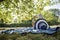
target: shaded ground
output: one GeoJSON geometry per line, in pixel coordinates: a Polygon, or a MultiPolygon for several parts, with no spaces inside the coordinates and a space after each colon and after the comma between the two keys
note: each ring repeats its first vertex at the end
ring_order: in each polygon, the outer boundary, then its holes
{"type": "Polygon", "coordinates": [[[20,23],[22,24],[16,23],[14,24],[0,24],[0,27],[26,27],[24,26],[29,27],[27,26],[31,27],[33,25],[31,24],[24,24],[20,23]]]}
{"type": "Polygon", "coordinates": [[[29,34],[31,33],[27,34],[10,34],[12,35],[8,34],[0,34],[0,40],[60,40],[60,32],[58,32],[52,35],[44,34],[29,34]]]}

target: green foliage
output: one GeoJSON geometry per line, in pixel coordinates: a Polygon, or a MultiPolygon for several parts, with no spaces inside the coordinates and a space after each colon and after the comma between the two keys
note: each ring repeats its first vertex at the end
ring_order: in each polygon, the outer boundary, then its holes
{"type": "Polygon", "coordinates": [[[58,20],[59,24],[60,22],[60,17],[58,20]]]}
{"type": "Polygon", "coordinates": [[[47,11],[44,11],[43,14],[44,17],[49,24],[56,24],[57,22],[58,17],[51,12],[47,11]]]}
{"type": "Polygon", "coordinates": [[[16,19],[16,23],[21,23],[22,22],[22,20],[32,20],[32,16],[33,16],[33,14],[36,14],[37,13],[37,14],[40,13],[43,9],[44,6],[46,6],[47,4],[49,4],[49,1],[46,1],[46,3],[44,3],[42,0],[40,1],[40,0],[37,0],[38,2],[37,4],[34,2],[34,0],[28,0],[26,1],[26,0],[19,0],[17,1],[17,0],[6,0],[1,2],[0,4],[1,7],[0,7],[0,14],[1,16],[0,16],[0,19],[3,19],[4,20],[4,23],[15,23],[15,21],[13,21],[13,20],[15,16],[18,18],[16,19]],[[36,10],[36,12],[33,11],[36,10]],[[37,7],[35,8],[35,6],[37,7]],[[16,15],[14,16],[14,15],[16,15]],[[41,3],[40,3],[41,2],[41,3]],[[13,22],[12,22],[13,21],[13,22]]]}
{"type": "Polygon", "coordinates": [[[1,7],[0,7],[0,14],[1,16],[0,16],[0,21],[2,19],[4,20],[4,23],[21,23],[22,22],[22,20],[31,20],[31,16],[33,12],[32,11],[33,11],[32,8],[33,6],[32,0],[29,1],[29,0],[28,1],[25,0],[25,1],[24,0],[18,0],[18,1],[17,0],[6,0],[0,3],[0,5],[1,7]],[[17,16],[15,17],[15,16],[17,16]],[[27,5],[26,5],[27,4],[27,5]],[[17,18],[16,17],[17,17],[17,18]],[[15,18],[15,19],[14,19],[15,18]],[[13,21],[13,22],[12,22],[13,21]]]}
{"type": "MultiPolygon", "coordinates": [[[[34,14],[40,14],[40,13],[43,14],[44,11],[43,11],[43,9],[46,6],[50,5],[50,0],[37,0],[36,3],[35,0],[5,0],[0,2],[0,23],[2,23],[1,21],[1,19],[3,19],[3,23],[6,23],[6,24],[12,24],[12,23],[23,23],[24,24],[26,22],[27,24],[31,24],[31,22],[30,23],[28,23],[29,20],[32,20],[34,14]],[[25,21],[23,22],[23,20],[25,21]]],[[[48,12],[47,13],[44,13],[44,17],[45,17],[45,19],[47,19],[48,22],[53,23],[56,20],[56,17],[52,14],[48,12]],[[52,16],[50,17],[50,16],[52,16]],[[48,14],[47,13],[48,13],[48,14]],[[48,15],[49,15],[49,16],[48,15]],[[48,18],[47,18],[48,17],[48,18]]]]}

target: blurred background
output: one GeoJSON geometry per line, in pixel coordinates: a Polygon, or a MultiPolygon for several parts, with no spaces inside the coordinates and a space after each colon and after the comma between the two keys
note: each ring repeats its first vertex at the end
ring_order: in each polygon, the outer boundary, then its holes
{"type": "Polygon", "coordinates": [[[34,19],[34,15],[38,14],[42,14],[44,18],[45,18],[49,25],[59,25],[60,23],[60,7],[59,9],[60,5],[60,0],[0,0],[0,27],[19,27],[17,26],[21,27],[25,26],[23,27],[31,27],[32,25],[32,19],[34,19]]]}

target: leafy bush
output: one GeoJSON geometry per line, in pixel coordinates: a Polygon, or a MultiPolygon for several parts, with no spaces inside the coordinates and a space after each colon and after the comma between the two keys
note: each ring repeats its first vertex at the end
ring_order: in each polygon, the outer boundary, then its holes
{"type": "Polygon", "coordinates": [[[57,16],[56,16],[51,12],[47,12],[49,11],[45,12],[44,11],[43,15],[47,22],[52,25],[57,23],[57,16]]]}
{"type": "MultiPolygon", "coordinates": [[[[51,13],[49,12],[44,12],[43,9],[44,7],[50,5],[50,0],[47,0],[45,3],[44,0],[37,0],[36,4],[35,1],[36,0],[31,1],[33,0],[26,0],[28,1],[24,0],[3,0],[5,1],[0,1],[0,23],[4,23],[11,24],[15,23],[18,24],[18,23],[22,25],[24,24],[24,26],[30,25],[29,26],[32,24],[30,21],[27,20],[32,20],[32,16],[35,14],[39,14],[40,13],[44,14],[45,19],[46,19],[49,24],[56,24],[57,20],[56,22],[57,18],[57,17],[51,13]],[[24,20],[24,21],[23,22],[23,20],[24,20]]],[[[4,26],[5,26],[5,25],[4,24],[4,26]]]]}
{"type": "Polygon", "coordinates": [[[60,17],[58,20],[58,23],[60,23],[60,17]]]}

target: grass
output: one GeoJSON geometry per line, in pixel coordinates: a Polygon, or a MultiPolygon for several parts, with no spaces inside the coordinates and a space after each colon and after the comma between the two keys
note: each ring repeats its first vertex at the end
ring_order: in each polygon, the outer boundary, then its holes
{"type": "Polygon", "coordinates": [[[0,40],[60,40],[60,32],[56,32],[56,33],[52,35],[44,34],[30,34],[32,33],[24,34],[0,34],[0,40]]]}

